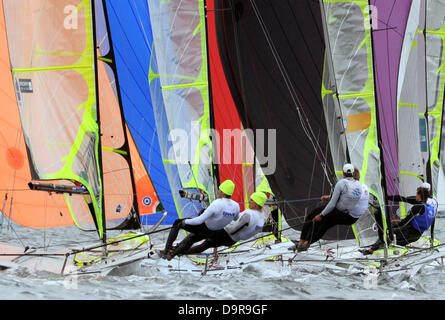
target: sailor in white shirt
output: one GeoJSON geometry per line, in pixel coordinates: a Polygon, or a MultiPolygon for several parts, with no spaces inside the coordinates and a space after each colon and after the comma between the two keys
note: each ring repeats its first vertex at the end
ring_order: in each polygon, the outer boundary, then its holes
{"type": "Polygon", "coordinates": [[[325,206],[314,209],[311,214],[307,217],[300,236],[300,240],[297,246],[290,247],[291,250],[305,251],[309,247],[311,243],[318,241],[329,229],[337,225],[351,225],[355,223],[361,215],[365,213],[368,205],[369,197],[369,193],[368,188],[359,182],[359,170],[354,168],[352,164],[345,164],[343,168],[343,179],[339,180],[335,186],[332,196],[323,196],[322,199],[325,200],[330,199],[329,203],[325,206]]]}
{"type": "Polygon", "coordinates": [[[202,252],[210,248],[215,248],[221,246],[231,246],[240,241],[247,240],[251,238],[258,233],[262,231],[265,220],[262,213],[262,209],[268,197],[262,192],[256,192],[251,195],[249,203],[250,208],[240,213],[239,218],[234,220],[223,229],[213,233],[201,244],[195,246],[182,253],[185,254],[194,254],[202,252]]]}
{"type": "Polygon", "coordinates": [[[160,256],[169,260],[171,260],[175,255],[180,254],[195,243],[206,238],[211,233],[222,229],[234,219],[238,217],[240,210],[239,204],[232,200],[231,197],[234,191],[235,187],[234,183],[230,180],[225,180],[220,186],[218,192],[218,199],[212,202],[208,208],[199,216],[192,219],[180,219],[176,220],[171,230],[165,246],[164,250],[159,252],[160,256]],[[177,247],[172,248],[173,243],[176,239],[181,228],[191,233],[187,237],[183,239],[177,247]]]}

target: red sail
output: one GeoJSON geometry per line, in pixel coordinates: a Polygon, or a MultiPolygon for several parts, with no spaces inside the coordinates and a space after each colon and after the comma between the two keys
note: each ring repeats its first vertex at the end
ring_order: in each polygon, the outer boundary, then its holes
{"type": "Polygon", "coordinates": [[[211,94],[213,102],[214,128],[218,133],[217,145],[219,165],[219,177],[221,182],[227,179],[231,179],[235,183],[236,187],[232,199],[240,204],[241,210],[244,210],[245,201],[254,190],[254,166],[252,157],[248,157],[247,154],[253,154],[249,141],[241,136],[242,124],[228,85],[223,68],[218,48],[216,29],[214,5],[214,0],[207,0],[207,7],[208,50],[209,60],[209,66],[211,78],[211,94]]]}

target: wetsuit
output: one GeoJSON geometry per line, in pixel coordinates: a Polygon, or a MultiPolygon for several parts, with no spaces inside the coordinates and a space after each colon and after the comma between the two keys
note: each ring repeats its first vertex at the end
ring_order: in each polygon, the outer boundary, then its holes
{"type": "Polygon", "coordinates": [[[331,199],[327,205],[316,208],[306,218],[301,234],[300,239],[307,241],[311,244],[321,239],[326,232],[331,228],[337,225],[353,225],[363,213],[366,212],[367,207],[366,205],[369,199],[369,193],[367,187],[352,178],[346,178],[339,181],[338,182],[335,187],[331,199]],[[313,218],[319,214],[324,217],[319,221],[312,221],[313,218]]]}
{"type": "Polygon", "coordinates": [[[213,232],[222,229],[235,218],[238,217],[240,210],[239,204],[229,198],[223,198],[213,201],[207,209],[199,216],[192,219],[180,219],[176,220],[169,234],[164,251],[166,252],[171,249],[173,243],[176,239],[181,228],[179,224],[184,220],[184,225],[182,228],[190,233],[187,237],[183,239],[173,252],[173,256],[181,253],[189,248],[194,243],[204,239],[209,236],[213,232]]]}
{"type": "MultiPolygon", "coordinates": [[[[413,197],[404,197],[396,195],[398,196],[388,196],[389,200],[397,202],[405,202],[413,205],[408,214],[404,219],[397,224],[393,225],[393,232],[396,237],[397,244],[403,246],[416,241],[422,236],[423,232],[427,230],[430,227],[434,220],[435,215],[437,211],[437,201],[433,198],[428,198],[426,203],[419,202],[413,197]]],[[[380,243],[383,243],[383,227],[381,211],[377,210],[375,216],[378,227],[378,231],[380,243]]],[[[390,232],[389,237],[390,241],[393,241],[393,236],[390,232]]],[[[374,250],[378,249],[378,244],[373,247],[374,250]]]]}
{"type": "Polygon", "coordinates": [[[185,251],[184,254],[194,254],[202,252],[209,248],[223,246],[233,246],[236,242],[246,240],[252,237],[256,234],[262,231],[264,224],[264,217],[260,211],[251,209],[247,209],[240,214],[239,218],[233,221],[222,230],[212,233],[204,242],[185,251]]]}

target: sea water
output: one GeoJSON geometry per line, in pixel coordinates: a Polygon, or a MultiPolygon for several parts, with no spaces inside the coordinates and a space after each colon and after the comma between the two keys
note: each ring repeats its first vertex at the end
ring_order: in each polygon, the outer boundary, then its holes
{"type": "MultiPolygon", "coordinates": [[[[200,275],[185,273],[161,273],[156,270],[147,270],[142,274],[131,274],[105,277],[89,276],[78,278],[66,278],[56,274],[35,271],[22,268],[0,271],[0,300],[10,299],[43,300],[49,299],[90,300],[94,299],[105,300],[139,299],[162,300],[191,299],[196,300],[231,299],[238,300],[252,300],[355,299],[361,300],[378,299],[442,299],[445,291],[445,267],[422,268],[414,274],[409,273],[382,274],[369,286],[369,274],[353,274],[340,270],[334,270],[323,265],[310,266],[300,262],[293,268],[284,268],[279,270],[257,265],[253,263],[243,270],[224,275],[200,275]]],[[[79,231],[76,227],[67,227],[43,230],[33,230],[5,221],[0,234],[0,241],[19,244],[23,246],[54,248],[58,246],[82,247],[97,240],[97,234],[79,231]]],[[[436,228],[436,237],[445,242],[445,219],[437,219],[436,228]]],[[[167,233],[152,235],[152,242],[156,244],[165,244],[167,233]]],[[[292,239],[297,238],[297,234],[289,231],[285,234],[292,239]]]]}

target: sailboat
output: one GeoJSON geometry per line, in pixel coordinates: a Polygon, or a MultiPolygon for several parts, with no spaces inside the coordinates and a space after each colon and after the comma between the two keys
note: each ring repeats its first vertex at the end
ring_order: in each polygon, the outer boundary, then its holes
{"type": "MultiPolygon", "coordinates": [[[[195,65],[187,60],[191,69],[206,74],[200,66],[205,59],[204,47],[213,52],[206,53],[211,57],[217,52],[223,70],[200,83],[211,92],[221,86],[217,78],[229,89],[218,99],[230,99],[238,112],[243,127],[254,129],[277,129],[277,170],[267,178],[288,225],[298,231],[308,213],[322,194],[329,194],[345,162],[351,162],[360,169],[362,182],[368,186],[374,199],[370,211],[351,228],[335,228],[318,247],[314,245],[308,252],[296,255],[287,253],[288,242],[274,245],[262,253],[245,247],[242,253],[227,264],[223,270],[241,268],[252,261],[259,262],[268,257],[280,257],[282,263],[315,262],[359,270],[376,265],[387,270],[404,268],[408,265],[423,265],[427,262],[439,264],[444,254],[438,241],[432,233],[407,247],[390,246],[378,251],[371,257],[363,257],[357,249],[373,244],[378,236],[373,212],[378,208],[384,222],[384,234],[390,233],[390,219],[397,211],[403,218],[409,208],[403,204],[391,203],[386,199],[393,194],[412,195],[420,182],[430,182],[436,195],[439,167],[443,103],[443,27],[444,3],[440,1],[304,1],[292,2],[266,1],[216,0],[212,1],[185,1],[180,4],[149,2],[156,47],[160,44],[162,57],[166,57],[166,47],[174,51],[175,46],[164,39],[182,39],[175,36],[176,26],[207,17],[208,43],[190,38],[183,50],[192,50],[193,41],[199,42],[195,56],[202,57],[195,65]]],[[[180,270],[186,269],[187,262],[182,262],[180,270]]],[[[172,75],[169,68],[164,75],[172,75]]],[[[191,22],[190,29],[196,32],[191,22]]]]}
{"type": "MultiPolygon", "coordinates": [[[[373,214],[376,207],[382,213],[385,235],[389,230],[389,214],[398,210],[402,216],[409,208],[401,204],[388,203],[387,196],[398,192],[408,196],[420,181],[429,181],[436,194],[440,159],[444,81],[443,64],[443,1],[407,1],[395,11],[396,1],[306,1],[203,0],[130,2],[108,0],[78,1],[77,6],[59,0],[40,5],[11,0],[3,2],[13,78],[8,95],[15,124],[17,147],[7,149],[8,177],[14,177],[18,169],[25,169],[23,185],[32,184],[42,198],[29,203],[52,203],[51,226],[75,224],[82,229],[96,232],[103,242],[91,247],[86,257],[76,256],[84,265],[74,265],[73,250],[60,252],[56,269],[65,274],[108,271],[123,264],[139,262],[141,270],[151,265],[168,272],[188,270],[195,274],[229,272],[242,269],[253,263],[282,268],[314,263],[341,270],[361,270],[370,266],[400,269],[412,264],[438,263],[444,254],[433,234],[408,248],[388,247],[367,259],[357,249],[375,242],[377,235],[373,214]],[[137,229],[138,224],[171,225],[175,219],[195,216],[213,200],[218,181],[230,178],[236,182],[236,200],[245,205],[250,193],[259,188],[269,189],[286,221],[286,230],[298,234],[305,217],[317,203],[321,195],[330,193],[346,161],[360,168],[362,182],[368,186],[374,199],[370,212],[350,228],[335,227],[318,246],[313,245],[308,252],[296,255],[287,250],[291,242],[269,243],[249,241],[223,251],[225,262],[215,266],[209,265],[209,256],[179,258],[174,263],[155,258],[147,235],[134,233],[111,239],[106,238],[108,227],[137,229]],[[226,129],[276,130],[277,165],[273,173],[265,174],[268,164],[231,145],[221,147],[210,129],[220,133],[226,129]],[[77,123],[63,127],[67,136],[55,135],[49,128],[59,127],[65,116],[43,118],[38,110],[52,100],[70,106],[77,123]],[[37,37],[32,41],[15,41],[41,23],[48,30],[61,30],[53,40],[37,37]],[[242,163],[217,163],[227,148],[242,153],[242,163]],[[112,185],[115,171],[122,173],[124,191],[105,191],[112,185]],[[107,115],[116,115],[120,133],[105,131],[107,115]],[[172,133],[188,132],[189,139],[184,141],[172,139],[172,133]],[[54,88],[66,90],[62,100],[55,99],[54,88]],[[81,165],[75,168],[57,167],[57,162],[81,165]],[[116,254],[111,257],[111,241],[117,244],[116,254]],[[122,195],[120,200],[107,200],[107,195],[122,195]],[[38,84],[46,80],[44,96],[38,84]],[[201,201],[184,198],[185,194],[192,194],[201,201]],[[45,139],[40,139],[42,127],[47,129],[45,139]],[[29,116],[42,119],[43,126],[29,116]],[[35,94],[43,95],[38,99],[28,99],[35,94]],[[18,10],[21,5],[30,10],[18,10]],[[69,84],[63,87],[65,77],[69,84]]],[[[2,211],[7,218],[21,218],[8,212],[7,201],[14,199],[8,192],[2,211]]],[[[243,141],[252,150],[263,141],[254,138],[243,141]]],[[[27,254],[9,258],[17,262],[33,257],[27,254]]],[[[22,222],[30,219],[25,210],[22,222]]]]}
{"type": "Polygon", "coordinates": [[[102,273],[107,272],[118,266],[139,260],[146,256],[150,240],[147,233],[142,232],[142,224],[149,224],[150,216],[161,213],[149,231],[155,231],[167,216],[160,202],[144,163],[139,149],[124,118],[115,58],[110,36],[106,3],[102,1],[82,1],[75,2],[61,1],[2,1],[5,29],[2,52],[3,62],[10,61],[9,72],[1,73],[8,102],[3,129],[7,171],[2,177],[2,185],[5,196],[2,212],[3,217],[27,227],[46,228],[75,225],[81,230],[95,232],[100,240],[81,247],[66,247],[51,251],[1,243],[1,263],[7,267],[21,266],[58,273],[64,275],[102,273]],[[107,237],[107,230],[141,230],[137,232],[126,232],[113,237],[107,237]]]}

